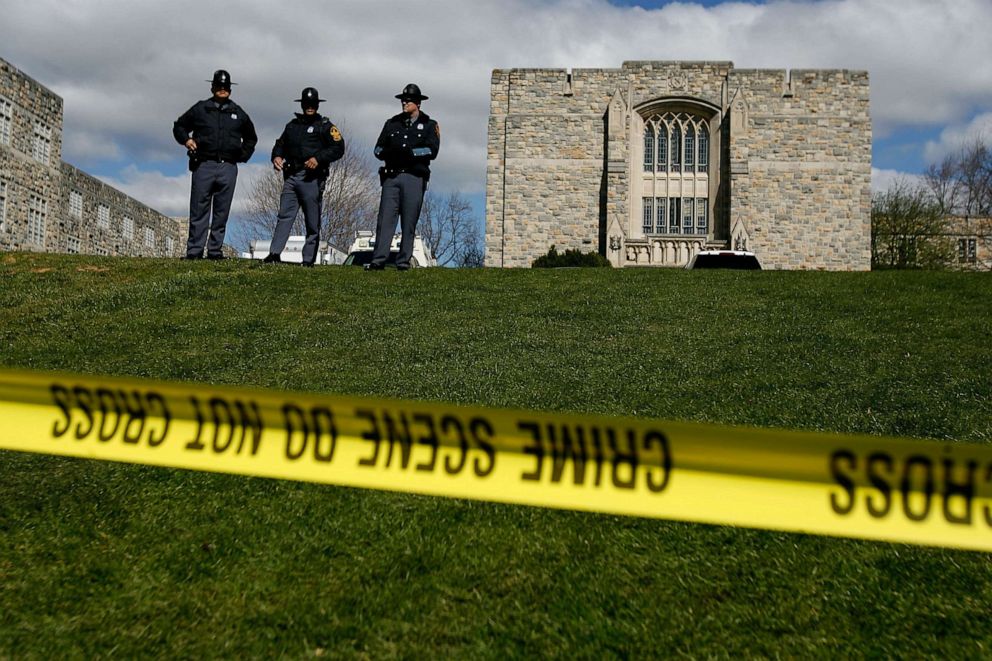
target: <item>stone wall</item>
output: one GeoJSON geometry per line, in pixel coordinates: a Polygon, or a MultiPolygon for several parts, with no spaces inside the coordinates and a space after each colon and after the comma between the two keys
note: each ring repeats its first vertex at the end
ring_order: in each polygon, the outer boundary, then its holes
{"type": "Polygon", "coordinates": [[[7,103],[12,117],[9,140],[0,140],[0,242],[0,250],[17,250],[112,255],[174,257],[185,253],[186,221],[169,218],[61,160],[63,121],[63,103],[61,98],[0,58],[0,104],[7,103]],[[44,150],[36,142],[41,138],[47,141],[47,159],[38,160],[44,150]],[[42,215],[43,227],[39,233],[38,214],[42,215]]]}
{"type": "Polygon", "coordinates": [[[0,250],[53,250],[53,236],[50,231],[51,219],[58,212],[60,173],[59,169],[62,137],[62,99],[0,58],[0,122],[5,122],[8,128],[0,138],[0,179],[5,196],[0,237],[0,250]],[[28,220],[32,210],[42,214],[45,227],[40,237],[36,232],[29,233],[28,220]],[[42,160],[35,157],[36,132],[40,129],[40,139],[47,142],[47,157],[42,160]]]}
{"type": "Polygon", "coordinates": [[[511,69],[492,72],[487,173],[487,266],[526,266],[554,245],[559,249],[597,250],[617,265],[677,265],[701,248],[746,246],[756,252],[766,268],[856,270],[870,268],[870,184],[871,128],[868,110],[868,78],[865,72],[822,71],[735,70],[731,62],[627,62],[619,69],[511,69]],[[707,119],[711,138],[709,173],[710,226],[708,235],[687,236],[644,235],[640,220],[644,120],[666,108],[686,108],[707,119]],[[660,258],[677,254],[676,263],[660,258]]]}
{"type": "Polygon", "coordinates": [[[745,115],[739,122],[731,122],[731,217],[742,221],[749,236],[749,248],[758,254],[764,268],[789,269],[869,270],[870,266],[870,193],[871,131],[867,73],[846,71],[785,71],[733,70],[728,79],[733,90],[732,113],[745,115]]]}
{"type": "Polygon", "coordinates": [[[185,254],[187,220],[167,217],[71,165],[62,163],[61,210],[53,250],[57,252],[154,257],[179,257],[185,254]],[[74,215],[68,199],[74,193],[80,196],[82,203],[81,216],[74,215]],[[100,206],[107,210],[101,215],[100,206]]]}

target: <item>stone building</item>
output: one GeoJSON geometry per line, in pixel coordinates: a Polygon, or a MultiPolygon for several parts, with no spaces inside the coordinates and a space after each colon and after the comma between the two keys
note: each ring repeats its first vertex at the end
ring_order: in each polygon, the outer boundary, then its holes
{"type": "Polygon", "coordinates": [[[668,62],[634,61],[615,69],[510,69],[493,71],[488,139],[486,233],[486,266],[525,267],[555,244],[558,250],[600,251],[616,266],[682,266],[700,249],[747,249],[755,252],[765,269],[869,270],[870,266],[870,200],[871,130],[868,75],[864,71],[735,69],[731,62],[668,62]]]}
{"type": "Polygon", "coordinates": [[[63,105],[62,98],[0,58],[0,250],[142,256],[179,256],[184,253],[186,223],[167,217],[61,160],[63,105]]]}
{"type": "Polygon", "coordinates": [[[992,270],[992,217],[953,217],[948,220],[946,235],[952,242],[955,260],[953,266],[963,270],[977,270],[988,271],[992,270]]]}

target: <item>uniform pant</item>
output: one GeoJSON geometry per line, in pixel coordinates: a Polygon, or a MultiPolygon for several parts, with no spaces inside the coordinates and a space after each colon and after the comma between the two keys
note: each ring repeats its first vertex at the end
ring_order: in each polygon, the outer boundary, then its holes
{"type": "Polygon", "coordinates": [[[202,257],[205,243],[208,256],[221,256],[228,218],[235,189],[238,171],[237,165],[233,163],[206,161],[200,163],[192,175],[190,202],[189,231],[187,246],[187,257],[197,258],[202,257]],[[209,242],[206,240],[209,227],[209,242]]]}
{"type": "Polygon", "coordinates": [[[371,263],[378,266],[384,265],[388,258],[393,236],[399,216],[402,235],[399,253],[396,260],[397,267],[406,268],[410,266],[416,230],[426,189],[426,180],[409,173],[401,173],[387,179],[383,182],[376,228],[376,242],[371,263]]]}
{"type": "Polygon", "coordinates": [[[286,178],[280,200],[280,208],[269,252],[273,254],[279,254],[284,250],[299,210],[303,210],[306,238],[302,253],[303,264],[314,264],[318,252],[321,217],[321,208],[322,196],[325,180],[314,176],[309,171],[303,170],[286,178]]]}

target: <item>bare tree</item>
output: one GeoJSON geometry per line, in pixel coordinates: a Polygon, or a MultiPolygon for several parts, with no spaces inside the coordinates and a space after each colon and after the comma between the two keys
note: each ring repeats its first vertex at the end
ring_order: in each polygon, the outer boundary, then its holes
{"type": "MultiPolygon", "coordinates": [[[[374,228],[379,196],[378,180],[370,149],[361,144],[349,143],[344,156],[329,167],[329,175],[324,187],[322,207],[321,239],[342,250],[347,250],[358,230],[374,228]]],[[[249,186],[242,225],[246,241],[271,238],[276,224],[283,184],[283,175],[273,169],[251,180],[249,186]]],[[[298,214],[293,226],[292,234],[304,234],[302,214],[298,214]]]]}
{"type": "Polygon", "coordinates": [[[871,247],[873,268],[914,268],[937,269],[944,268],[954,260],[955,248],[950,237],[946,233],[946,215],[927,187],[921,184],[915,185],[900,179],[885,192],[874,194],[872,202],[872,224],[871,247]]]}
{"type": "Polygon", "coordinates": [[[943,213],[949,215],[954,213],[958,205],[958,200],[960,196],[959,183],[957,176],[958,162],[957,156],[948,154],[939,163],[931,164],[924,172],[923,178],[935,201],[943,213]]]}
{"type": "Polygon", "coordinates": [[[992,215],[992,151],[983,138],[979,137],[961,147],[959,151],[948,155],[938,164],[931,164],[924,173],[924,179],[935,200],[945,214],[965,217],[988,216],[992,215]]]}
{"type": "Polygon", "coordinates": [[[962,148],[958,161],[957,177],[962,194],[961,199],[961,205],[958,210],[958,214],[971,217],[978,216],[986,216],[992,213],[992,154],[983,139],[977,139],[962,148]]]}
{"type": "Polygon", "coordinates": [[[471,266],[481,266],[483,252],[478,224],[469,201],[458,192],[452,192],[443,197],[439,197],[428,191],[425,196],[420,221],[418,225],[418,232],[440,265],[471,266]]]}
{"type": "Polygon", "coordinates": [[[485,257],[485,247],[477,241],[474,245],[470,245],[462,252],[457,261],[456,266],[464,268],[480,268],[484,267],[485,257]]]}

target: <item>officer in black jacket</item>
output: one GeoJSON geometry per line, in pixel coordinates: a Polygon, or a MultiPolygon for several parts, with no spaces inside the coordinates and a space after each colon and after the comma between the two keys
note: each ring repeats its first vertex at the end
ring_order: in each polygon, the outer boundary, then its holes
{"type": "Polygon", "coordinates": [[[402,236],[396,267],[401,270],[409,270],[417,224],[430,175],[430,162],[437,157],[440,145],[440,126],[426,114],[420,111],[421,102],[428,99],[416,84],[410,83],[395,97],[401,100],[403,112],[387,120],[377,141],[374,151],[375,157],[386,162],[379,171],[382,188],[376,231],[376,243],[370,263],[365,266],[366,270],[382,270],[387,260],[398,217],[400,217],[402,236]]]}
{"type": "Polygon", "coordinates": [[[228,217],[237,181],[237,163],[248,162],[258,141],[255,128],[247,113],[230,99],[232,83],[228,71],[218,69],[210,82],[213,97],[196,103],[174,123],[173,132],[177,142],[186,147],[192,179],[190,200],[189,233],[185,259],[201,259],[206,242],[207,259],[223,259],[222,250],[228,217]],[[206,238],[209,226],[209,244],[206,238]]]}
{"type": "Polygon", "coordinates": [[[285,247],[298,212],[302,206],[306,231],[306,237],[302,254],[303,266],[313,266],[316,259],[319,243],[322,195],[330,164],[344,156],[345,145],[339,129],[328,119],[317,113],[320,101],[318,90],[307,86],[296,101],[300,103],[303,111],[287,124],[282,134],[273,147],[271,155],[274,168],[283,173],[284,183],[277,222],[271,242],[269,255],[262,261],[268,263],[281,262],[280,254],[285,247]]]}

